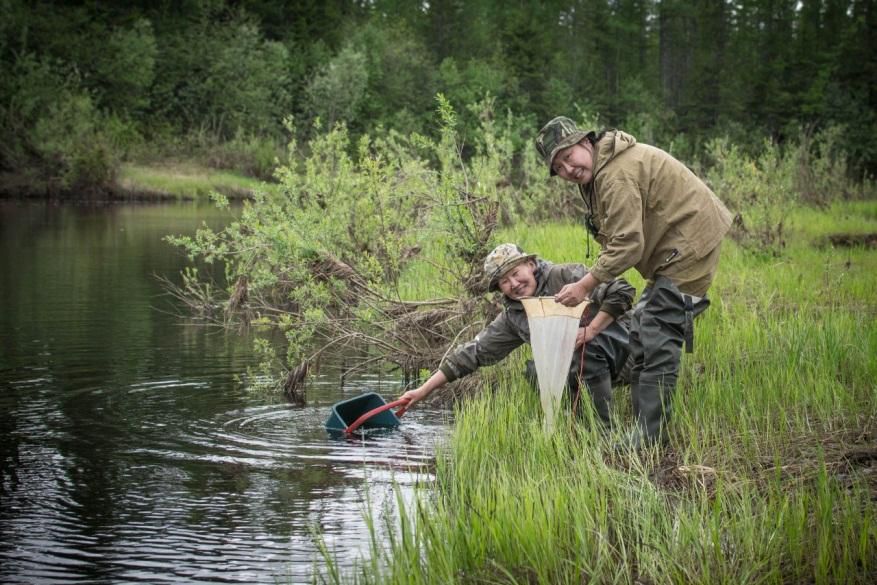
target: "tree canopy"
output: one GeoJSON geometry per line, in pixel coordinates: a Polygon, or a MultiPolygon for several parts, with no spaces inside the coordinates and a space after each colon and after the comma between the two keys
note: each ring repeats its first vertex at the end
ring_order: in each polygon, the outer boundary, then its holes
{"type": "Polygon", "coordinates": [[[153,141],[195,135],[228,141],[241,134],[280,138],[285,116],[292,115],[300,132],[308,132],[318,118],[324,128],[343,121],[353,134],[382,130],[434,132],[434,95],[442,92],[461,114],[463,127],[477,127],[476,114],[465,107],[490,94],[499,110],[523,115],[534,130],[552,116],[563,114],[629,130],[647,142],[686,144],[695,152],[714,136],[725,136],[742,145],[759,146],[766,137],[779,141],[803,128],[843,127],[846,138],[841,145],[859,173],[877,170],[875,0],[549,0],[545,2],[499,2],[495,0],[344,0],[285,2],[274,0],[209,0],[111,3],[2,0],[4,17],[0,27],[0,172],[35,164],[50,165],[73,149],[101,148],[121,154],[132,141],[153,141]],[[71,145],[58,145],[60,132],[71,145]]]}

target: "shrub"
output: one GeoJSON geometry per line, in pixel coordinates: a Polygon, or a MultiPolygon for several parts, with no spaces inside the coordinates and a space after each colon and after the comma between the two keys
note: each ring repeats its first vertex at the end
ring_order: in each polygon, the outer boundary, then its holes
{"type": "Polygon", "coordinates": [[[160,39],[160,52],[152,94],[153,114],[158,120],[169,120],[186,132],[199,131],[220,139],[230,139],[241,127],[258,134],[280,133],[282,116],[286,114],[291,103],[287,70],[290,58],[287,48],[282,43],[266,40],[255,23],[243,14],[215,23],[206,18],[191,24],[186,35],[170,34],[160,39]]]}
{"type": "Polygon", "coordinates": [[[711,141],[706,148],[712,162],[706,176],[707,180],[717,194],[736,215],[732,236],[745,247],[760,249],[771,254],[778,254],[785,244],[785,232],[789,227],[786,222],[788,208],[796,199],[792,184],[792,166],[789,157],[783,155],[778,146],[765,141],[762,153],[756,158],[749,157],[727,139],[719,138],[711,141]]]}
{"type": "Polygon", "coordinates": [[[486,125],[484,146],[470,164],[463,163],[455,130],[457,117],[446,100],[439,98],[440,136],[434,141],[416,133],[405,137],[393,131],[380,138],[363,137],[354,146],[343,123],[310,140],[300,161],[298,144],[290,144],[290,157],[276,172],[282,189],[260,194],[246,204],[240,218],[218,233],[205,228],[192,237],[169,238],[187,250],[191,257],[224,264],[227,282],[236,283],[224,293],[225,321],[274,324],[286,332],[289,373],[317,357],[324,347],[355,343],[368,345],[381,357],[409,372],[436,366],[447,346],[466,325],[484,318],[479,308],[485,288],[481,272],[482,260],[492,245],[502,186],[499,180],[503,148],[494,144],[491,129],[486,125]],[[428,277],[408,276],[421,262],[419,255],[429,250],[428,277]]]}
{"type": "Polygon", "coordinates": [[[846,139],[845,128],[835,125],[815,133],[808,130],[802,130],[791,154],[796,162],[794,178],[794,188],[799,195],[801,201],[821,207],[826,207],[833,201],[856,198],[860,198],[863,194],[864,183],[852,180],[846,152],[843,147],[846,139]]]}
{"type": "Polygon", "coordinates": [[[2,155],[4,167],[23,172],[30,172],[40,177],[49,190],[89,190],[107,188],[113,181],[119,162],[125,150],[139,138],[132,126],[116,117],[101,113],[96,107],[90,94],[83,89],[75,72],[60,62],[37,58],[29,53],[18,58],[10,80],[12,97],[2,111],[2,155]]]}
{"type": "Polygon", "coordinates": [[[281,143],[274,138],[249,134],[239,130],[231,140],[227,141],[214,142],[206,147],[206,162],[208,166],[221,169],[230,169],[242,172],[250,176],[265,180],[271,179],[283,151],[281,143]]]}
{"type": "Polygon", "coordinates": [[[100,94],[100,104],[118,114],[138,114],[146,110],[150,104],[149,93],[155,78],[156,59],[158,54],[157,43],[150,20],[142,18],[135,21],[130,29],[119,28],[111,32],[104,48],[96,54],[97,59],[95,65],[96,79],[93,85],[100,94]]]}
{"type": "Polygon", "coordinates": [[[313,116],[321,119],[330,129],[339,121],[349,121],[358,117],[364,100],[368,83],[368,73],[364,54],[350,46],[343,49],[316,74],[306,88],[309,108],[313,116]]]}

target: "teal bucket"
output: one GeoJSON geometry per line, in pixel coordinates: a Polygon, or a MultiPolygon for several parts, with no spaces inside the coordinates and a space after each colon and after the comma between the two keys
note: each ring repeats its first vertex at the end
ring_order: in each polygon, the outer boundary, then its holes
{"type": "MultiPolygon", "coordinates": [[[[338,434],[342,433],[361,416],[388,403],[378,394],[372,392],[364,394],[334,404],[325,425],[326,430],[333,434],[338,434]]],[[[364,430],[373,429],[388,429],[400,426],[400,420],[392,410],[386,410],[371,417],[361,424],[360,428],[364,430]]]]}

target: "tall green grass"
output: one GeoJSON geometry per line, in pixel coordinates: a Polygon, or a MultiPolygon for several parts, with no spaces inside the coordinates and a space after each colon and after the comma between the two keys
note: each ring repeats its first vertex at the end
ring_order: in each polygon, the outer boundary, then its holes
{"type": "MultiPolygon", "coordinates": [[[[628,388],[616,388],[614,409],[620,425],[605,437],[597,431],[587,408],[584,422],[574,422],[567,412],[557,433],[546,435],[542,429],[537,395],[521,377],[524,351],[492,369],[486,380],[487,391],[459,406],[452,438],[437,454],[436,480],[416,506],[403,506],[388,548],[376,541],[371,559],[347,576],[334,565],[324,577],[327,582],[402,583],[872,583],[877,577],[877,336],[877,250],[862,248],[840,249],[824,245],[823,236],[835,232],[877,233],[877,204],[872,201],[833,206],[828,213],[801,209],[790,210],[796,227],[781,257],[748,252],[726,241],[719,275],[710,294],[714,304],[697,322],[695,353],[684,357],[667,448],[638,455],[613,449],[631,425],[628,388]]],[[[504,231],[500,237],[555,261],[583,261],[584,231],[576,225],[547,225],[504,231]]],[[[641,290],[642,280],[630,279],[641,290]]]]}

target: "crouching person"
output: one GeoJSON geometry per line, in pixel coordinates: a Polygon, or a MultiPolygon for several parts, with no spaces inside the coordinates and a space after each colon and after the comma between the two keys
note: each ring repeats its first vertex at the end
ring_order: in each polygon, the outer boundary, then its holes
{"type": "MultiPolygon", "coordinates": [[[[409,400],[409,408],[447,383],[471,374],[479,368],[499,362],[521,345],[530,341],[529,323],[520,298],[532,296],[554,296],[564,285],[580,281],[589,271],[581,264],[554,264],[525,253],[516,244],[501,244],[485,258],[484,271],[489,281],[489,291],[502,291],[503,311],[472,340],[459,346],[444,359],[436,372],[419,387],[404,393],[400,398],[409,400]]],[[[610,425],[610,411],[613,380],[620,374],[628,356],[628,322],[635,289],[622,279],[616,279],[602,284],[593,290],[576,338],[576,347],[570,367],[569,388],[574,396],[578,391],[580,373],[592,398],[597,415],[604,425],[610,425]]],[[[533,369],[530,365],[528,375],[534,380],[533,369]]]]}

